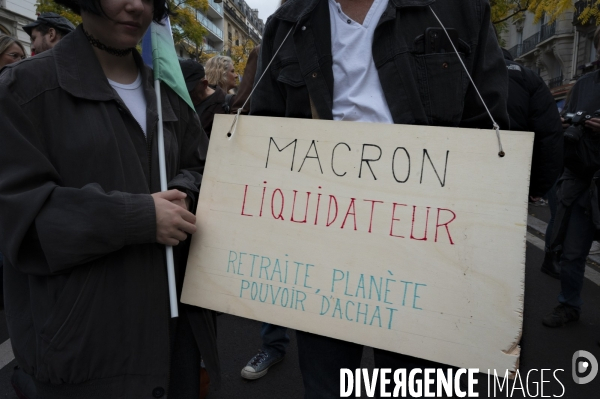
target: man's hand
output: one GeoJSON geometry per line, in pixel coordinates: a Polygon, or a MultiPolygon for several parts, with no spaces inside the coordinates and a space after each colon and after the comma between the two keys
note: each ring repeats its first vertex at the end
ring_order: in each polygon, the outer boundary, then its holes
{"type": "Polygon", "coordinates": [[[564,122],[564,118],[562,117],[561,116],[561,121],[563,130],[565,130],[571,125],[569,124],[564,122]]]}
{"type": "Polygon", "coordinates": [[[186,194],[176,190],[170,190],[165,192],[160,192],[152,194],[155,205],[156,212],[157,234],[157,242],[164,245],[175,246],[186,239],[188,234],[192,234],[196,232],[196,216],[187,211],[186,194]]]}
{"type": "Polygon", "coordinates": [[[595,132],[600,132],[600,118],[591,118],[585,122],[585,126],[595,132]]]}

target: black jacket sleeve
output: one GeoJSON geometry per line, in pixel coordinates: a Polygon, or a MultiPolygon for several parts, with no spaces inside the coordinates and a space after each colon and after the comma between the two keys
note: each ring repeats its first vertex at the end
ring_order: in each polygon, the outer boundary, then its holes
{"type": "Polygon", "coordinates": [[[25,273],[42,275],[60,272],[98,258],[132,244],[156,242],[156,219],[153,199],[150,195],[119,192],[106,192],[97,184],[89,184],[79,188],[70,188],[61,186],[61,177],[46,153],[43,140],[43,132],[39,132],[10,92],[10,88],[0,81],[0,125],[2,129],[2,144],[0,148],[0,250],[11,265],[25,273]]]}
{"type": "MultiPolygon", "coordinates": [[[[509,130],[509,119],[506,107],[508,92],[508,78],[503,56],[491,23],[489,2],[481,2],[482,9],[481,18],[481,27],[476,50],[473,55],[474,59],[472,70],[472,79],[494,119],[501,129],[509,130]]],[[[472,84],[471,83],[466,93],[463,116],[460,126],[468,128],[492,128],[492,122],[472,84]]]]}
{"type": "Polygon", "coordinates": [[[286,99],[282,93],[277,83],[277,77],[274,73],[271,66],[261,81],[260,78],[274,55],[275,44],[280,46],[286,32],[285,29],[279,29],[279,25],[280,21],[270,17],[265,26],[265,31],[263,35],[265,39],[261,45],[257,63],[257,67],[255,77],[256,87],[250,103],[250,114],[260,116],[285,116],[286,110],[286,99]]]}
{"type": "Polygon", "coordinates": [[[531,70],[526,70],[532,85],[529,100],[529,124],[530,128],[535,134],[531,174],[530,195],[536,197],[544,196],[555,182],[563,169],[563,132],[559,113],[553,97],[543,80],[531,70]]]}
{"type": "Polygon", "coordinates": [[[186,105],[182,104],[184,111],[188,113],[186,127],[182,141],[179,147],[180,159],[180,169],[179,174],[172,179],[168,185],[168,189],[177,189],[186,193],[191,202],[190,212],[195,213],[199,194],[199,189],[201,182],[205,164],[209,141],[207,136],[202,128],[197,114],[186,105]]]}

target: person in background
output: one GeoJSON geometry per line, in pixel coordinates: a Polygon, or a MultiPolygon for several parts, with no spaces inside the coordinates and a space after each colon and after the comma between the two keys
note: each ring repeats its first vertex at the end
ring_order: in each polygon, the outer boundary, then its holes
{"type": "MultiPolygon", "coordinates": [[[[581,295],[587,258],[596,232],[600,227],[600,212],[598,200],[598,186],[600,172],[594,165],[600,164],[600,160],[596,159],[599,151],[596,138],[600,132],[600,117],[594,115],[600,108],[600,69],[579,78],[569,93],[570,98],[563,112],[570,113],[585,111],[593,116],[583,126],[578,127],[565,123],[562,127],[568,129],[565,133],[565,168],[556,185],[558,204],[551,237],[551,250],[560,251],[560,270],[561,290],[558,297],[559,304],[554,310],[543,317],[542,324],[548,327],[561,327],[568,323],[578,321],[583,303],[581,295]],[[595,153],[590,162],[583,161],[588,149],[595,153]],[[575,140],[571,133],[577,133],[580,137],[575,140]]],[[[594,47],[600,51],[600,27],[597,27],[593,39],[594,47]]]]}
{"type": "MultiPolygon", "coordinates": [[[[26,53],[22,44],[18,41],[7,35],[0,35],[0,71],[5,66],[22,60],[26,58],[26,53]]],[[[35,398],[35,389],[33,382],[29,376],[16,366],[11,381],[20,398],[35,398]],[[16,376],[19,381],[15,381],[16,376]]],[[[4,309],[3,269],[3,256],[0,252],[0,308],[4,309]]]]}
{"type": "Polygon", "coordinates": [[[65,18],[53,12],[44,12],[39,15],[36,21],[33,22],[24,26],[23,29],[31,38],[31,51],[32,55],[39,54],[52,48],[64,37],[75,30],[75,28],[73,24],[65,18]]]}
{"type": "Polygon", "coordinates": [[[205,67],[206,75],[209,85],[214,88],[219,87],[226,93],[228,93],[237,86],[238,75],[235,71],[233,62],[230,57],[218,55],[207,61],[205,67]]]}
{"type": "MultiPolygon", "coordinates": [[[[243,78],[238,87],[236,95],[232,103],[230,113],[235,114],[237,113],[238,109],[242,107],[248,98],[254,86],[256,70],[257,68],[258,57],[260,50],[260,44],[250,52],[243,75],[243,78]]],[[[250,109],[251,100],[250,99],[240,113],[245,116],[249,113],[250,109]]]]}
{"type": "MultiPolygon", "coordinates": [[[[263,323],[260,333],[262,345],[257,354],[251,358],[241,372],[241,376],[246,379],[253,380],[263,377],[268,371],[270,367],[278,363],[284,359],[290,339],[287,333],[287,328],[272,324],[267,323],[263,323]]],[[[258,57],[260,50],[260,46],[256,46],[250,53],[243,76],[233,103],[231,109],[231,114],[236,114],[239,109],[243,107],[241,114],[248,115],[251,104],[251,99],[244,105],[250,94],[254,86],[258,57]]]]}
{"type": "Polygon", "coordinates": [[[233,95],[228,95],[218,86],[214,89],[210,86],[205,74],[205,69],[199,62],[189,59],[185,60],[180,60],[180,64],[189,93],[203,128],[210,139],[215,114],[227,114],[227,97],[233,95]]]}
{"type": "MultiPolygon", "coordinates": [[[[7,35],[0,35],[0,71],[5,66],[17,62],[26,58],[24,46],[20,42],[7,35]]],[[[0,307],[4,307],[4,300],[2,279],[3,263],[3,256],[0,252],[0,307]]]]}
{"type": "Polygon", "coordinates": [[[17,40],[7,35],[0,35],[0,69],[7,65],[20,61],[26,58],[25,50],[22,44],[17,40]]]}
{"type": "MultiPolygon", "coordinates": [[[[504,56],[509,78],[509,90],[507,107],[510,119],[510,129],[517,131],[530,131],[535,133],[529,193],[531,203],[537,203],[544,196],[548,195],[552,214],[556,212],[556,204],[553,196],[555,183],[563,168],[563,148],[564,136],[560,116],[553,97],[544,81],[533,71],[515,62],[507,50],[503,49],[504,56]]],[[[553,254],[550,250],[549,239],[550,234],[546,234],[545,256],[541,271],[555,278],[559,278],[560,268],[553,254]]],[[[551,232],[551,223],[548,228],[551,232]]]]}

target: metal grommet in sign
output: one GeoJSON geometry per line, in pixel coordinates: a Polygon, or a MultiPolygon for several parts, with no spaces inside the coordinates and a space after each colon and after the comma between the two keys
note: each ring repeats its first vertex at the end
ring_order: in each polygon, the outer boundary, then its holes
{"type": "Polygon", "coordinates": [[[504,151],[500,151],[498,154],[498,156],[502,158],[503,157],[505,156],[505,152],[504,151]]]}
{"type": "Polygon", "coordinates": [[[317,72],[314,72],[312,75],[313,78],[316,78],[318,76],[317,72]]]}
{"type": "Polygon", "coordinates": [[[306,30],[306,26],[302,26],[301,30],[304,31],[306,30]]]}
{"type": "Polygon", "coordinates": [[[449,64],[446,62],[445,61],[442,65],[443,68],[446,69],[448,68],[449,64]]]}
{"type": "Polygon", "coordinates": [[[232,132],[228,132],[227,135],[228,138],[230,138],[232,134],[230,133],[232,132]]]}

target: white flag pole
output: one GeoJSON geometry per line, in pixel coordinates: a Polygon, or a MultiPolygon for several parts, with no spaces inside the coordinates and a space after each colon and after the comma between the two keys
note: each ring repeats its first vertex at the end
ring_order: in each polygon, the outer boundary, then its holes
{"type": "MultiPolygon", "coordinates": [[[[167,180],[165,155],[164,136],[162,118],[162,106],[161,99],[160,80],[155,80],[155,88],[158,110],[158,151],[161,191],[167,191],[167,180]]],[[[170,302],[171,318],[175,318],[178,317],[178,311],[176,287],[175,278],[174,265],[173,250],[172,246],[166,246],[167,273],[168,277],[169,297],[170,302]]]]}

